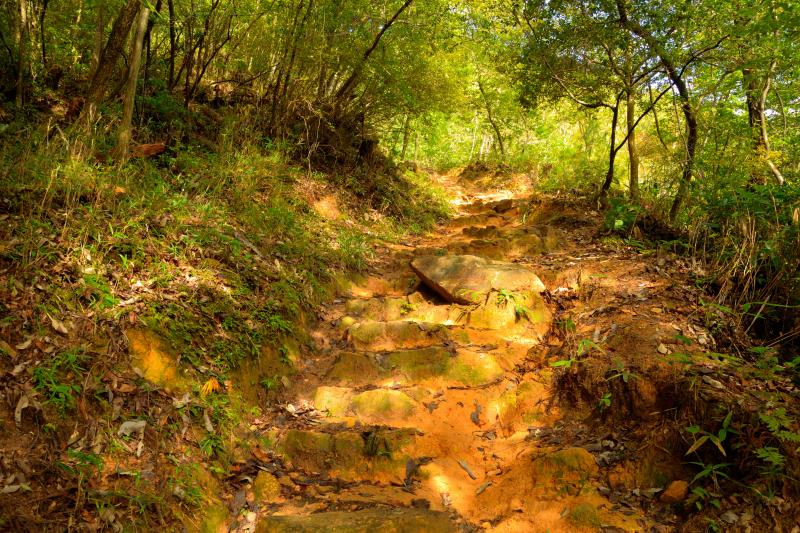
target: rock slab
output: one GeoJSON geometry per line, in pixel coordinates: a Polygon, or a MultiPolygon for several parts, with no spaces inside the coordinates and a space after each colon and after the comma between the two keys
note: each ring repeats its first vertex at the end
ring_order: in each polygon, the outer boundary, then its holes
{"type": "Polygon", "coordinates": [[[257,533],[318,533],[322,532],[333,533],[369,533],[373,532],[394,533],[448,533],[456,531],[446,513],[412,509],[371,509],[353,512],[326,512],[304,516],[270,516],[263,518],[257,529],[257,533]]]}
{"type": "Polygon", "coordinates": [[[485,259],[470,255],[445,255],[443,256],[423,256],[412,260],[411,267],[423,283],[449,302],[461,304],[474,304],[483,303],[487,294],[493,290],[505,290],[514,293],[532,291],[540,294],[546,287],[533,271],[523,266],[513,263],[485,259]]]}

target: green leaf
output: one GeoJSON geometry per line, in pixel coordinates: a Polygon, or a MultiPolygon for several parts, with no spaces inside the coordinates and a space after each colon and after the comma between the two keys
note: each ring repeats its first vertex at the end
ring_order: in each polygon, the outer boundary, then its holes
{"type": "Polygon", "coordinates": [[[707,441],[711,437],[709,435],[705,435],[701,437],[696,441],[694,443],[685,454],[685,455],[689,455],[691,453],[695,451],[707,441]]]}

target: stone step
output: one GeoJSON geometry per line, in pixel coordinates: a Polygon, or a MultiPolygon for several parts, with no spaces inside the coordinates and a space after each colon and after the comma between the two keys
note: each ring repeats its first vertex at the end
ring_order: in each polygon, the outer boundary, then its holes
{"type": "Polygon", "coordinates": [[[416,415],[424,410],[421,401],[432,394],[422,389],[409,389],[405,391],[385,388],[377,388],[360,392],[348,387],[321,386],[317,388],[314,398],[314,404],[317,410],[327,412],[333,420],[350,418],[351,417],[364,424],[373,424],[408,427],[416,415]]]}
{"type": "Polygon", "coordinates": [[[434,346],[418,349],[397,351],[379,354],[352,352],[344,352],[339,354],[336,361],[326,376],[326,381],[334,385],[354,387],[392,385],[406,386],[415,385],[431,387],[466,386],[480,386],[498,380],[511,365],[505,360],[503,366],[492,353],[482,353],[462,348],[455,349],[443,346],[434,346]]]}
{"type": "Polygon", "coordinates": [[[366,319],[371,322],[394,322],[401,321],[450,326],[457,325],[480,329],[503,330],[510,328],[527,327],[539,329],[542,335],[549,326],[550,314],[542,299],[538,294],[530,292],[517,294],[506,300],[494,293],[488,294],[481,303],[469,305],[452,304],[436,305],[417,291],[404,298],[389,297],[385,298],[355,299],[347,301],[345,309],[348,314],[343,323],[366,319]]]}
{"type": "Polygon", "coordinates": [[[256,529],[257,533],[371,533],[375,532],[392,533],[450,533],[458,530],[451,522],[448,513],[420,509],[379,507],[377,508],[351,512],[325,512],[302,516],[269,516],[262,518],[256,529]]]}
{"type": "Polygon", "coordinates": [[[368,320],[356,323],[349,327],[347,333],[348,340],[354,349],[361,351],[368,351],[375,352],[420,348],[443,344],[450,339],[449,330],[445,326],[411,321],[396,321],[380,322],[368,320]]]}
{"type": "Polygon", "coordinates": [[[525,431],[532,425],[550,424],[560,415],[556,409],[549,409],[549,386],[542,381],[526,381],[519,384],[512,381],[501,381],[479,388],[428,388],[418,385],[401,388],[380,387],[367,390],[361,390],[345,386],[320,386],[315,390],[313,402],[316,409],[327,414],[331,422],[359,423],[363,425],[378,425],[394,427],[418,428],[423,431],[435,433],[457,431],[468,435],[477,430],[496,430],[496,435],[509,436],[519,431],[525,431]]]}
{"type": "Polygon", "coordinates": [[[392,429],[377,429],[365,432],[349,431],[330,426],[326,432],[324,426],[318,430],[290,429],[278,437],[276,449],[293,469],[301,470],[309,474],[323,474],[347,482],[367,481],[377,483],[402,485],[406,476],[406,465],[411,456],[417,434],[414,428],[392,429]]]}

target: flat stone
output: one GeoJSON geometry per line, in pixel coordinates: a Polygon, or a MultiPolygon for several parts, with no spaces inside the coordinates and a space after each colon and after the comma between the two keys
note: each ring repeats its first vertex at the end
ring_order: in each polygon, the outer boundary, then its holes
{"type": "Polygon", "coordinates": [[[351,512],[326,512],[302,516],[264,516],[256,529],[257,533],[365,533],[379,531],[386,533],[446,533],[455,532],[456,528],[450,521],[447,513],[416,509],[397,508],[393,509],[378,508],[351,512]]]}
{"type": "Polygon", "coordinates": [[[410,418],[416,410],[416,403],[411,398],[401,391],[386,389],[374,389],[354,396],[351,401],[351,409],[362,420],[376,423],[400,419],[404,420],[410,418]]]}
{"type": "Polygon", "coordinates": [[[412,261],[411,267],[425,284],[449,302],[464,304],[484,303],[486,295],[493,290],[505,290],[513,293],[542,292],[546,289],[538,276],[531,270],[523,266],[512,263],[484,259],[476,256],[466,255],[453,255],[449,256],[430,256],[418,257],[412,261]]]}
{"type": "Polygon", "coordinates": [[[417,383],[429,379],[440,378],[447,383],[471,386],[483,385],[497,379],[505,373],[503,369],[492,355],[460,349],[454,354],[444,347],[432,347],[426,349],[392,352],[382,357],[382,365],[402,377],[404,382],[417,383]]]}
{"type": "Polygon", "coordinates": [[[365,321],[353,325],[348,331],[350,340],[356,350],[369,351],[389,351],[397,349],[405,349],[418,348],[440,344],[447,338],[446,328],[437,325],[418,322],[406,321],[377,322],[365,321]]]}
{"type": "Polygon", "coordinates": [[[345,415],[348,410],[352,396],[352,391],[348,388],[324,386],[318,388],[315,393],[314,403],[315,407],[318,411],[327,411],[331,416],[340,417],[345,415]]]}

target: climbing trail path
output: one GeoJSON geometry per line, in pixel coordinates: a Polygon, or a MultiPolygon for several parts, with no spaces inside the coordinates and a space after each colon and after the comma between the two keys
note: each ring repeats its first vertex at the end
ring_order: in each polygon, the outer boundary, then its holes
{"type": "Polygon", "coordinates": [[[667,450],[669,436],[654,423],[634,425],[670,409],[668,355],[676,350],[674,338],[694,338],[697,346],[712,342],[685,307],[692,297],[662,269],[663,259],[603,242],[598,235],[599,215],[589,208],[507,190],[476,193],[453,177],[441,178],[453,197],[455,216],[430,236],[401,244],[383,244],[369,273],[353,284],[327,310],[314,334],[316,347],[296,362],[297,372],[279,404],[257,426],[275,448],[259,452],[259,468],[250,476],[260,505],[256,521],[242,519],[233,530],[282,531],[605,531],[668,531],[675,519],[671,506],[686,497],[683,467],[667,450]]]}

